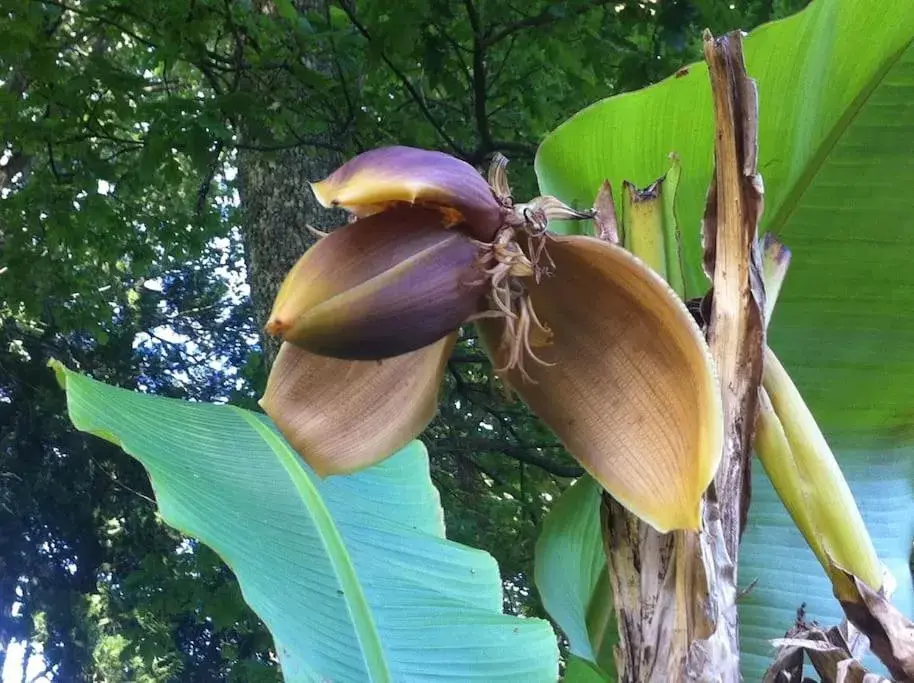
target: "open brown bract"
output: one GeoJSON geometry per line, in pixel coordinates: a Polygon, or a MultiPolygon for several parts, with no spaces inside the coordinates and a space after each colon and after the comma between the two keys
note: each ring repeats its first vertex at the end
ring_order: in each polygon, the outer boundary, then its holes
{"type": "Polygon", "coordinates": [[[547,196],[519,205],[506,196],[506,180],[492,190],[472,167],[437,152],[388,147],[356,158],[313,188],[323,203],[345,206],[364,217],[325,238],[296,265],[280,291],[267,330],[287,340],[272,369],[267,392],[261,404],[293,446],[319,475],[350,472],[385,458],[420,433],[434,413],[437,388],[457,325],[474,319],[499,373],[555,433],[574,457],[621,503],[659,530],[699,527],[701,498],[719,463],[722,438],[721,401],[710,355],[702,335],[680,299],[656,273],[625,250],[590,237],[556,237],[547,232],[547,220],[591,217],[547,196]],[[422,276],[402,279],[398,275],[413,269],[422,276]],[[380,363],[339,358],[379,358],[380,363]]]}
{"type": "MultiPolygon", "coordinates": [[[[719,391],[708,352],[699,329],[679,299],[659,276],[626,250],[591,237],[554,237],[546,247],[555,264],[556,276],[529,286],[533,307],[553,332],[551,344],[533,350],[546,364],[528,364],[527,370],[534,382],[524,381],[517,370],[507,372],[507,380],[528,406],[556,433],[571,454],[621,503],[660,531],[699,527],[701,498],[716,470],[722,447],[719,391]]],[[[484,341],[498,364],[504,364],[503,325],[501,320],[485,320],[478,322],[484,341]]]]}

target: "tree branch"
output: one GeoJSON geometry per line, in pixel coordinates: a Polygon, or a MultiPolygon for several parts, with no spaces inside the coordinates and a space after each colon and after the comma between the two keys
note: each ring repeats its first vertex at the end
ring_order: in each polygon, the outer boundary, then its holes
{"type": "Polygon", "coordinates": [[[486,108],[487,89],[486,84],[486,66],[485,62],[486,46],[481,19],[473,0],[463,0],[473,33],[473,64],[472,73],[474,108],[474,113],[477,129],[480,139],[477,154],[483,156],[492,150],[492,138],[486,108]]]}
{"type": "Polygon", "coordinates": [[[472,453],[483,452],[499,452],[519,462],[537,467],[553,475],[568,478],[575,478],[581,476],[585,471],[577,465],[563,465],[535,452],[535,448],[560,448],[554,444],[538,444],[527,446],[521,446],[493,439],[480,438],[470,439],[461,438],[458,443],[451,444],[443,443],[435,443],[434,448],[442,452],[453,453],[468,452],[472,453]]]}
{"type": "Polygon", "coordinates": [[[203,215],[210,190],[216,174],[220,167],[221,156],[224,149],[224,141],[218,140],[213,153],[213,159],[201,184],[198,191],[195,207],[195,214],[199,220],[203,215]]]}
{"type": "Polygon", "coordinates": [[[495,86],[499,80],[504,70],[505,66],[509,63],[510,57],[516,44],[516,35],[512,36],[501,62],[494,71],[493,77],[490,81],[490,85],[495,86]]]}
{"type": "Polygon", "coordinates": [[[450,45],[455,56],[460,65],[464,77],[468,85],[471,83],[470,69],[461,52],[467,52],[471,54],[471,51],[464,47],[455,39],[441,26],[437,24],[432,24],[440,36],[450,45]]]}
{"type": "Polygon", "coordinates": [[[611,0],[591,0],[591,2],[567,13],[563,16],[558,16],[551,10],[551,6],[536,15],[527,17],[506,25],[485,39],[485,46],[489,47],[495,44],[519,31],[546,25],[564,19],[584,14],[595,8],[610,4],[611,0]]]}
{"type": "MultiPolygon", "coordinates": [[[[426,119],[432,126],[445,143],[459,156],[464,157],[465,153],[460,147],[446,132],[432,114],[423,98],[406,74],[397,67],[382,50],[380,56],[382,60],[400,81],[412,98],[426,119]]],[[[344,0],[339,4],[352,24],[367,41],[372,42],[372,38],[366,27],[360,23],[348,1],[344,0]]]]}
{"type": "Polygon", "coordinates": [[[40,672],[34,676],[30,679],[30,683],[36,683],[41,679],[49,679],[48,674],[52,674],[55,668],[51,665],[48,665],[40,672]]]}
{"type": "Polygon", "coordinates": [[[282,141],[271,144],[241,143],[234,144],[235,149],[262,152],[280,151],[290,149],[306,146],[341,153],[348,151],[343,146],[331,143],[315,138],[299,138],[293,141],[284,142],[282,141]]]}
{"type": "MultiPolygon", "coordinates": [[[[349,121],[354,121],[356,117],[356,107],[352,98],[349,92],[349,87],[339,57],[337,42],[333,37],[333,33],[331,31],[328,38],[331,51],[331,56],[334,68],[341,86],[343,96],[349,121]]],[[[325,19],[328,27],[332,25],[330,11],[330,2],[324,3],[325,19]]]]}
{"type": "Polygon", "coordinates": [[[492,151],[502,151],[510,153],[516,156],[519,155],[532,158],[536,152],[536,145],[528,143],[513,141],[493,140],[491,143],[492,147],[492,151]]]}
{"type": "Polygon", "coordinates": [[[448,362],[460,364],[490,363],[489,357],[483,354],[463,353],[457,353],[452,355],[448,362]]]}
{"type": "Polygon", "coordinates": [[[456,368],[449,361],[448,370],[456,385],[456,390],[468,403],[479,407],[498,421],[503,433],[514,439],[516,443],[500,440],[483,438],[467,439],[461,438],[458,443],[449,448],[445,446],[441,449],[450,452],[458,452],[466,450],[485,450],[501,452],[517,461],[538,467],[551,474],[562,477],[578,477],[585,473],[583,469],[575,465],[564,465],[553,461],[548,457],[536,452],[539,449],[557,449],[562,447],[558,442],[529,442],[521,437],[506,415],[487,405],[478,402],[471,397],[472,388],[468,386],[456,368]]]}
{"type": "Polygon", "coordinates": [[[120,32],[147,47],[157,48],[158,45],[144,37],[132,31],[123,25],[107,17],[98,15],[91,11],[79,7],[75,7],[56,0],[34,0],[41,4],[54,6],[64,11],[75,14],[119,30],[120,32]]]}

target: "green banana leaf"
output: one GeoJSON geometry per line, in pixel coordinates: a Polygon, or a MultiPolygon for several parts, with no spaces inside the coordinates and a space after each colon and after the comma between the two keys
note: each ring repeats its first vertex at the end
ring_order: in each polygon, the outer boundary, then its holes
{"type": "MultiPolygon", "coordinates": [[[[775,315],[770,343],[799,386],[818,420],[833,433],[859,438],[862,429],[900,432],[914,438],[914,286],[914,271],[908,265],[914,252],[914,194],[910,191],[914,178],[914,4],[908,0],[817,0],[797,16],[758,28],[744,41],[747,69],[758,85],[760,106],[759,167],[766,189],[762,230],[776,232],[795,254],[775,315]]],[[[670,153],[678,154],[682,166],[677,201],[690,296],[703,294],[708,284],[700,272],[699,228],[713,163],[713,118],[707,68],[697,63],[679,75],[646,89],[605,100],[578,113],[549,136],[539,148],[535,164],[541,189],[578,206],[590,206],[602,181],[607,177],[618,191],[624,178],[644,187],[668,171],[670,153]]]]}
{"type": "MultiPolygon", "coordinates": [[[[564,633],[569,642],[569,652],[584,661],[594,664],[614,681],[616,675],[613,650],[619,640],[602,542],[600,511],[602,488],[592,477],[581,478],[558,499],[544,521],[535,549],[535,582],[545,608],[564,633]]],[[[566,680],[578,675],[590,675],[588,667],[569,663],[566,680]]]]}
{"type": "Polygon", "coordinates": [[[319,479],[287,445],[267,417],[231,406],[191,403],[134,393],[94,381],[54,363],[59,380],[66,390],[70,417],[76,427],[114,442],[147,468],[163,520],[213,548],[235,572],[246,600],[271,630],[286,681],[380,681],[554,681],[558,673],[558,646],[549,622],[502,615],[502,586],[495,561],[486,553],[446,541],[439,497],[431,482],[426,450],[416,441],[380,465],[350,476],[319,479]]]}
{"type": "Polygon", "coordinates": [[[608,675],[597,666],[581,658],[570,654],[562,679],[563,683],[611,683],[616,680],[615,676],[608,675]]]}
{"type": "MultiPolygon", "coordinates": [[[[907,615],[914,613],[914,595],[907,566],[914,524],[911,471],[914,440],[914,270],[914,193],[908,189],[914,182],[914,6],[910,0],[816,0],[799,15],[758,28],[744,41],[747,69],[758,85],[760,106],[759,167],[766,189],[762,230],[774,232],[793,250],[793,259],[770,329],[769,343],[790,372],[828,438],[856,496],[877,549],[899,585],[893,602],[907,615]]],[[[653,87],[601,101],[576,115],[548,136],[537,153],[536,168],[541,189],[579,207],[589,207],[604,178],[619,188],[624,178],[643,186],[666,173],[673,152],[683,164],[677,197],[689,295],[700,295],[709,287],[700,270],[700,223],[713,164],[713,118],[707,68],[697,63],[653,87]]],[[[755,468],[750,522],[740,557],[740,584],[759,579],[755,589],[740,602],[746,680],[758,680],[773,651],[767,641],[786,632],[804,602],[808,618],[834,623],[842,614],[820,569],[759,469],[755,468]]]]}

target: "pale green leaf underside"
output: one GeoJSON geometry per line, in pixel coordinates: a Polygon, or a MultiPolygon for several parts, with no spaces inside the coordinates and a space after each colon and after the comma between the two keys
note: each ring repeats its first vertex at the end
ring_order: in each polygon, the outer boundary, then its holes
{"type": "Polygon", "coordinates": [[[612,597],[607,579],[600,521],[601,487],[593,478],[586,476],[581,478],[558,499],[544,522],[535,550],[535,582],[544,606],[568,639],[570,652],[587,661],[599,665],[607,675],[614,676],[613,646],[618,642],[618,633],[613,611],[612,597]]]}
{"type": "MultiPolygon", "coordinates": [[[[760,104],[759,165],[766,191],[762,228],[778,233],[794,255],[773,319],[769,342],[796,382],[833,447],[857,499],[882,560],[890,566],[900,586],[894,601],[908,616],[914,614],[908,559],[914,522],[911,466],[914,438],[914,236],[914,4],[910,0],[815,0],[803,14],[755,30],[745,41],[747,68],[758,84],[760,104]]],[[[589,206],[602,180],[608,177],[617,189],[625,178],[644,186],[667,171],[669,152],[678,153],[684,167],[677,198],[691,295],[702,294],[708,286],[699,271],[699,226],[713,163],[712,112],[706,66],[697,63],[685,74],[644,90],[603,101],[581,112],[554,132],[537,152],[537,171],[542,189],[578,206],[589,206]]],[[[811,615],[831,623],[842,615],[824,575],[759,469],[753,475],[753,502],[740,560],[740,584],[759,578],[758,587],[740,604],[746,680],[756,680],[771,655],[768,639],[782,635],[792,624],[798,604],[805,601],[811,615]]]]}
{"type": "Polygon", "coordinates": [[[426,449],[417,441],[380,465],[355,475],[320,479],[292,452],[266,417],[232,407],[182,402],[139,394],[103,385],[57,366],[58,375],[66,386],[70,416],[77,428],[109,439],[141,462],[148,470],[164,521],[212,547],[236,573],[246,599],[274,634],[286,681],[546,681],[555,680],[558,655],[554,636],[547,622],[503,616],[501,584],[496,564],[488,554],[444,540],[439,496],[431,483],[426,449]]]}

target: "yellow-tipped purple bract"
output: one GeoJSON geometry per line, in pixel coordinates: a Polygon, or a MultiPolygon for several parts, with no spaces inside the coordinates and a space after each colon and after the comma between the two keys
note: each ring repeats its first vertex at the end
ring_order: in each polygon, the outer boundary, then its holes
{"type": "Polygon", "coordinates": [[[377,360],[398,356],[431,344],[447,336],[484,307],[485,280],[477,265],[479,248],[460,226],[445,228],[443,214],[433,209],[401,206],[366,218],[333,231],[306,252],[287,276],[276,297],[266,331],[315,354],[349,360],[377,360]]]}
{"type": "Polygon", "coordinates": [[[326,207],[341,207],[360,217],[370,216],[400,204],[434,207],[446,215],[451,223],[463,222],[465,231],[477,239],[490,242],[502,223],[504,210],[486,181],[470,164],[444,153],[402,146],[391,146],[368,151],[348,161],[324,180],[312,184],[312,189],[319,202],[326,207]]]}

